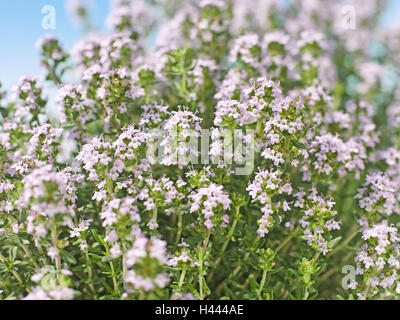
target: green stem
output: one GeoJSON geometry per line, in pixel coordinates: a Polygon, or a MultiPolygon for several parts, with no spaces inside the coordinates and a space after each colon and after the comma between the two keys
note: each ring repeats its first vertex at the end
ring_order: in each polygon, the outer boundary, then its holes
{"type": "Polygon", "coordinates": [[[155,208],[153,210],[153,218],[155,221],[156,223],[157,219],[158,213],[158,208],[156,205],[155,208]]]}
{"type": "Polygon", "coordinates": [[[176,236],[175,243],[178,244],[180,240],[182,234],[183,222],[183,217],[181,213],[178,213],[178,231],[176,236]]]}
{"type": "Polygon", "coordinates": [[[115,295],[120,296],[120,294],[118,286],[116,277],[113,263],[110,261],[109,263],[112,275],[113,287],[114,285],[114,291],[115,295]]]}
{"type": "Polygon", "coordinates": [[[106,187],[107,191],[111,198],[113,196],[113,192],[112,189],[113,191],[112,183],[110,179],[106,179],[106,187]]]}
{"type": "MultiPolygon", "coordinates": [[[[171,228],[168,233],[168,238],[169,242],[172,242],[176,240],[176,234],[175,230],[172,229],[174,228],[171,228]]],[[[176,224],[177,218],[177,213],[170,215],[170,226],[174,226],[176,224]]]]}
{"type": "MultiPolygon", "coordinates": [[[[52,244],[58,251],[58,242],[57,229],[56,225],[54,225],[51,230],[51,236],[52,244]]],[[[55,259],[57,272],[57,277],[59,280],[61,268],[61,261],[60,252],[58,252],[58,254],[55,259]]]]}
{"type": "MultiPolygon", "coordinates": [[[[215,270],[218,266],[221,261],[222,261],[222,257],[230,242],[235,230],[237,223],[239,219],[239,215],[240,207],[237,207],[236,209],[236,213],[235,218],[233,222],[232,226],[227,236],[227,239],[224,243],[219,253],[219,256],[215,263],[213,267],[214,269],[215,270]]],[[[214,270],[213,272],[211,272],[207,279],[207,281],[211,281],[214,274],[214,270]]]]}
{"type": "Polygon", "coordinates": [[[200,268],[199,275],[199,292],[200,296],[199,298],[200,300],[204,300],[205,294],[203,286],[203,283],[204,279],[203,274],[204,270],[203,269],[204,263],[204,259],[208,245],[211,233],[211,230],[209,230],[208,229],[206,238],[204,239],[202,248],[200,250],[200,262],[199,270],[200,268]]]}
{"type": "Polygon", "coordinates": [[[90,261],[88,253],[88,248],[86,248],[85,251],[86,262],[87,266],[89,282],[89,287],[92,292],[93,296],[95,300],[97,299],[96,295],[96,291],[93,284],[92,277],[92,268],[90,264],[90,261]]]}
{"type": "Polygon", "coordinates": [[[185,278],[186,272],[186,268],[182,270],[180,277],[179,283],[178,285],[180,291],[182,288],[183,283],[185,278]]]}
{"type": "Polygon", "coordinates": [[[149,86],[145,86],[144,88],[145,92],[145,103],[148,104],[149,104],[151,100],[151,96],[150,91],[148,87],[149,86]]]}
{"type": "Polygon", "coordinates": [[[357,226],[354,226],[350,231],[349,235],[344,239],[342,243],[329,253],[328,252],[327,257],[332,255],[337,252],[343,248],[358,234],[359,230],[357,226]]]}
{"type": "MultiPolygon", "coordinates": [[[[233,277],[237,275],[240,270],[241,270],[242,264],[241,264],[237,266],[232,274],[233,277]]],[[[250,254],[251,249],[250,251],[249,249],[249,251],[247,251],[244,257],[243,262],[246,262],[250,254]]],[[[254,241],[251,247],[252,249],[260,239],[260,238],[259,234],[254,241]]]]}
{"type": "Polygon", "coordinates": [[[27,246],[25,246],[21,241],[21,245],[23,249],[27,255],[30,259],[34,266],[37,271],[40,270],[40,267],[33,257],[30,251],[27,246]]]}
{"type": "MultiPolygon", "coordinates": [[[[109,261],[110,270],[111,270],[113,284],[114,290],[114,294],[118,296],[120,296],[120,292],[119,289],[115,272],[114,266],[112,261],[109,261]]],[[[106,250],[106,254],[109,255],[110,255],[109,248],[107,244],[105,243],[104,242],[104,246],[106,250]]]]}
{"type": "Polygon", "coordinates": [[[207,235],[203,242],[203,257],[205,253],[208,245],[211,233],[211,230],[208,230],[207,233],[207,235]]]}
{"type": "Polygon", "coordinates": [[[203,277],[199,275],[199,286],[200,298],[199,298],[200,300],[204,300],[203,285],[203,277]]]}
{"type": "Polygon", "coordinates": [[[318,257],[320,256],[320,252],[316,252],[314,255],[313,260],[316,261],[317,261],[318,257]]]}
{"type": "MultiPolygon", "coordinates": [[[[126,249],[125,245],[122,242],[122,262],[123,274],[123,278],[124,280],[127,272],[127,266],[125,262],[125,254],[127,250],[126,249]]],[[[124,285],[125,288],[125,281],[123,281],[124,285]]]]}
{"type": "Polygon", "coordinates": [[[261,293],[264,287],[266,279],[267,274],[267,270],[263,270],[263,273],[260,285],[257,291],[257,294],[261,300],[262,297],[261,296],[261,293]]]}
{"type": "Polygon", "coordinates": [[[250,274],[250,275],[241,286],[242,289],[245,289],[247,286],[251,278],[254,278],[254,273],[250,274]]]}
{"type": "Polygon", "coordinates": [[[54,67],[50,67],[50,70],[49,71],[53,81],[54,81],[56,85],[58,85],[62,84],[62,81],[61,80],[56,73],[55,69],[56,67],[55,65],[54,67]]]}
{"type": "MultiPolygon", "coordinates": [[[[241,263],[237,266],[229,277],[229,278],[233,278],[238,274],[242,267],[245,261],[246,262],[250,255],[250,251],[255,247],[260,238],[259,234],[255,239],[251,246],[249,251],[247,251],[243,259],[242,263],[241,263]]],[[[221,291],[223,288],[224,283],[222,283],[217,287],[216,291],[217,293],[221,291]]]]}

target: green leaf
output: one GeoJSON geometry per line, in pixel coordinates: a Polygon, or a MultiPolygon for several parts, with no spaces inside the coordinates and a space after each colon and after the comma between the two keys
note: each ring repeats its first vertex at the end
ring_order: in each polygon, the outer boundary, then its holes
{"type": "Polygon", "coordinates": [[[68,262],[72,264],[76,264],[76,262],[77,262],[75,258],[71,253],[64,250],[62,250],[61,254],[67,261],[68,262]]]}
{"type": "Polygon", "coordinates": [[[306,149],[306,146],[302,143],[301,143],[298,141],[294,139],[291,139],[291,143],[296,147],[302,149],[306,149]]]}
{"type": "Polygon", "coordinates": [[[328,248],[334,248],[332,247],[336,246],[337,243],[341,241],[340,240],[343,238],[340,236],[328,242],[328,248]]]}
{"type": "Polygon", "coordinates": [[[96,241],[101,244],[104,245],[105,243],[103,239],[99,236],[95,229],[91,229],[92,234],[96,241]]]}
{"type": "Polygon", "coordinates": [[[107,262],[115,260],[119,258],[120,257],[117,257],[115,258],[109,255],[102,257],[101,261],[103,262],[107,262]]]}

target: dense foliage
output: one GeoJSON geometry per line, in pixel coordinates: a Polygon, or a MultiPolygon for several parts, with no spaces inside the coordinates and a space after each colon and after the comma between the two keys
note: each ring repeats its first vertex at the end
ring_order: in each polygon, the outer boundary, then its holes
{"type": "Polygon", "coordinates": [[[96,34],[87,19],[89,11],[77,3],[71,7],[89,34],[68,53],[59,40],[50,36],[38,42],[47,84],[57,87],[56,99],[48,99],[42,82],[32,76],[23,76],[10,94],[0,93],[0,299],[397,299],[400,293],[400,141],[400,90],[398,86],[399,38],[397,31],[383,29],[378,22],[386,2],[371,0],[354,0],[349,8],[340,1],[214,0],[172,0],[134,1],[118,0],[106,21],[113,31],[96,34]]]}

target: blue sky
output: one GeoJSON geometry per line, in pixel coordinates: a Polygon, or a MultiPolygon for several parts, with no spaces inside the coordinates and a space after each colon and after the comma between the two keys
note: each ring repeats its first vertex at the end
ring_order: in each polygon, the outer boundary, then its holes
{"type": "MultiPolygon", "coordinates": [[[[41,75],[41,70],[39,64],[39,58],[38,51],[35,47],[36,41],[47,34],[52,34],[61,40],[67,49],[72,48],[75,42],[84,36],[71,20],[65,7],[64,0],[0,0],[0,28],[1,32],[0,67],[0,80],[6,88],[9,88],[17,82],[20,76],[27,74],[41,75]],[[47,5],[51,5],[55,7],[56,11],[56,30],[46,30],[42,28],[42,20],[44,16],[42,13],[42,8],[47,5]]],[[[91,0],[93,8],[91,12],[93,22],[100,28],[104,28],[104,21],[107,15],[109,7],[109,0],[91,0]]]]}
{"type": "Polygon", "coordinates": [[[382,18],[381,21],[383,24],[388,24],[399,23],[400,17],[400,0],[389,0],[389,4],[388,8],[381,18],[382,18]]]}
{"type": "MultiPolygon", "coordinates": [[[[0,0],[0,20],[1,40],[0,55],[0,80],[6,88],[9,88],[17,82],[20,76],[26,74],[41,75],[38,52],[34,45],[37,40],[49,33],[53,34],[60,39],[67,49],[71,49],[75,42],[83,36],[81,32],[71,21],[65,8],[64,0],[0,0]],[[44,30],[41,23],[43,18],[42,9],[46,5],[53,5],[56,10],[56,30],[44,30]]],[[[104,28],[104,21],[107,15],[109,8],[109,0],[91,0],[92,6],[91,14],[93,22],[100,28],[104,28]]],[[[393,23],[400,18],[400,0],[390,0],[391,3],[390,8],[382,18],[382,24],[388,24],[393,23]]]]}

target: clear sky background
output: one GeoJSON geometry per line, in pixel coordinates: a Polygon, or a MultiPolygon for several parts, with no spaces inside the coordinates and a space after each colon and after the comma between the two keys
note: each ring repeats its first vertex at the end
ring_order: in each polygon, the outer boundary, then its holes
{"type": "MultiPolygon", "coordinates": [[[[51,33],[61,40],[66,49],[71,49],[76,41],[84,37],[80,30],[75,26],[66,9],[64,0],[0,0],[0,80],[3,84],[5,88],[9,88],[17,82],[20,77],[25,74],[32,74],[38,76],[42,74],[40,69],[38,52],[35,46],[36,41],[47,34],[51,33]],[[41,23],[43,18],[42,9],[46,5],[53,5],[56,9],[56,30],[44,30],[41,23]]],[[[92,8],[91,12],[92,22],[101,29],[105,29],[104,22],[110,6],[109,0],[91,0],[92,8]]],[[[400,0],[390,0],[389,10],[383,15],[382,23],[387,25],[395,23],[400,19],[400,0]]]]}
{"type": "MultiPolygon", "coordinates": [[[[84,35],[71,18],[66,8],[64,0],[0,0],[0,80],[3,84],[5,88],[9,88],[17,82],[20,77],[25,74],[41,75],[38,50],[35,46],[36,41],[48,34],[52,34],[61,40],[66,49],[71,49],[76,41],[82,38],[84,35]],[[42,20],[44,16],[42,13],[42,8],[47,5],[51,5],[55,7],[56,11],[56,30],[46,30],[42,28],[42,20]]],[[[90,14],[95,25],[102,29],[105,29],[104,22],[109,9],[109,0],[91,0],[92,9],[90,14]]]]}

